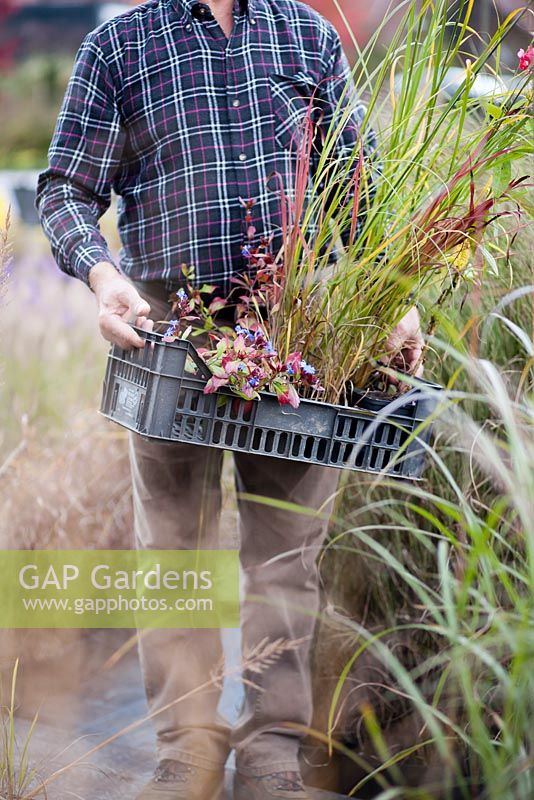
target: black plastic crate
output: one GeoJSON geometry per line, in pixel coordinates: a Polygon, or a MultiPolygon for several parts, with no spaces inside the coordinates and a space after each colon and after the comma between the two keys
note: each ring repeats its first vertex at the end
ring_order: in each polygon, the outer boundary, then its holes
{"type": "Polygon", "coordinates": [[[202,393],[211,373],[190,342],[184,341],[164,343],[160,334],[137,331],[147,340],[144,349],[125,350],[115,345],[110,352],[104,385],[101,411],[106,417],[147,438],[215,447],[327,466],[414,479],[422,477],[426,446],[430,433],[430,426],[426,424],[418,435],[411,436],[434,410],[437,404],[435,386],[421,381],[420,386],[391,402],[362,394],[355,409],[304,399],[297,410],[280,406],[275,395],[263,392],[261,401],[244,401],[225,388],[209,396],[202,393]]]}

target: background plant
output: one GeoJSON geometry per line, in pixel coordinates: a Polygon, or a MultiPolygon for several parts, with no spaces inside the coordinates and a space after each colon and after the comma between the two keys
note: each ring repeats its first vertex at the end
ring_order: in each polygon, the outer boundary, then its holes
{"type": "Polygon", "coordinates": [[[2,108],[2,121],[3,127],[0,145],[0,169],[37,169],[46,166],[46,155],[61,102],[72,66],[70,58],[52,55],[40,55],[26,60],[10,71],[0,73],[0,101],[2,108]]]}

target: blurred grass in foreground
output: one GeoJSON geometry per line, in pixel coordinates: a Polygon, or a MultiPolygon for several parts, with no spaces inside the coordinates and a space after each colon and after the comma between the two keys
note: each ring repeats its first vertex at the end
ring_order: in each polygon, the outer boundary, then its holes
{"type": "Polygon", "coordinates": [[[480,290],[458,300],[454,315],[442,320],[441,332],[447,340],[432,342],[429,365],[432,379],[448,387],[449,410],[439,419],[425,482],[415,485],[346,476],[338,499],[337,518],[320,561],[326,596],[315,651],[316,709],[312,737],[322,739],[326,752],[346,743],[350,750],[341,767],[343,790],[357,794],[373,785],[379,798],[483,798],[487,800],[530,800],[534,795],[534,438],[534,282],[532,278],[533,224],[525,225],[515,243],[511,261],[514,272],[486,279],[480,290]]]}
{"type": "Polygon", "coordinates": [[[325,551],[323,576],[328,589],[328,603],[322,628],[332,660],[332,636],[337,643],[336,665],[328,692],[322,686],[323,720],[330,737],[349,739],[357,755],[365,754],[369,769],[354,770],[352,787],[356,793],[374,777],[383,779],[381,798],[453,797],[482,797],[491,800],[530,800],[534,795],[534,517],[534,405],[531,390],[514,399],[501,371],[492,363],[452,352],[449,357],[468,377],[472,389],[465,393],[451,386],[449,412],[442,417],[433,468],[426,484],[356,485],[350,481],[340,499],[339,520],[325,551]],[[467,410],[472,402],[487,411],[478,424],[467,410]]]}

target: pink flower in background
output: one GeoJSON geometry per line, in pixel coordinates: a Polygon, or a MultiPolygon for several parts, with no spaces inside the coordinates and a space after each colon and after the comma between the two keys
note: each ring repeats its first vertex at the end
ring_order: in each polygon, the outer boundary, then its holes
{"type": "Polygon", "coordinates": [[[519,69],[524,70],[528,70],[532,68],[534,64],[534,46],[530,45],[526,51],[523,49],[519,50],[518,54],[519,62],[519,69]]]}

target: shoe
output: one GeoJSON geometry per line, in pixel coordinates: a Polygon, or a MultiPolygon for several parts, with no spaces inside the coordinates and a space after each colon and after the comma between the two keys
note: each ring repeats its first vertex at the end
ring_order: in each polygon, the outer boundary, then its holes
{"type": "Polygon", "coordinates": [[[222,800],[222,793],[224,782],[224,768],[213,770],[187,764],[174,760],[165,759],[159,764],[152,779],[137,796],[136,800],[222,800]]]}
{"type": "Polygon", "coordinates": [[[306,790],[299,772],[285,772],[275,772],[262,776],[248,776],[236,771],[234,782],[234,800],[276,800],[280,799],[289,800],[313,800],[306,790]]]}

